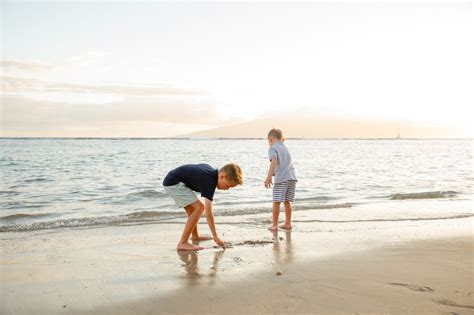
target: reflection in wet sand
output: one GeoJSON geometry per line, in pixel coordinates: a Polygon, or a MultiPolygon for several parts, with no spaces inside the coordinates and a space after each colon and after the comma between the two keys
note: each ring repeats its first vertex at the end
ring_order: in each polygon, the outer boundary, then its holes
{"type": "Polygon", "coordinates": [[[284,239],[280,236],[278,231],[273,231],[274,240],[273,247],[273,251],[275,259],[275,266],[277,267],[281,264],[287,264],[293,262],[294,258],[292,242],[291,235],[291,231],[286,230],[284,239]],[[283,251],[281,250],[283,246],[283,251]]]}
{"type": "Polygon", "coordinates": [[[215,278],[218,268],[218,264],[225,250],[219,250],[214,253],[212,265],[207,273],[204,274],[199,271],[198,257],[199,253],[195,251],[177,251],[179,257],[183,263],[183,265],[186,277],[189,280],[188,283],[190,286],[199,284],[202,278],[211,278],[210,285],[215,283],[214,277],[215,278]]]}

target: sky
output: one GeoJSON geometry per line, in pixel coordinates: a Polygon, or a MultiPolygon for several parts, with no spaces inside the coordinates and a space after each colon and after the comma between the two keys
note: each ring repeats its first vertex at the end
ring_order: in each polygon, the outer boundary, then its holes
{"type": "Polygon", "coordinates": [[[367,119],[451,126],[463,130],[465,136],[472,137],[473,40],[472,2],[393,2],[259,2],[121,2],[47,2],[2,1],[1,6],[1,136],[54,136],[167,137],[259,119],[278,118],[325,118],[350,120],[367,119]]]}

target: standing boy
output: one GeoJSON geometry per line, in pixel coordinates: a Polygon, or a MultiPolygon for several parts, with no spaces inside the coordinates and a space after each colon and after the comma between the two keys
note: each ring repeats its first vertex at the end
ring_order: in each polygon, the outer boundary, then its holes
{"type": "Polygon", "coordinates": [[[212,203],[215,189],[225,190],[243,184],[243,177],[241,169],[236,163],[230,163],[218,170],[207,164],[195,164],[183,165],[169,172],[163,182],[165,192],[172,197],[177,205],[184,208],[188,216],[181,238],[177,246],[177,250],[200,250],[204,248],[188,243],[191,233],[193,241],[200,241],[213,239],[220,246],[224,246],[224,241],[219,238],[216,231],[212,209],[212,203]],[[204,212],[213,237],[205,236],[200,236],[198,232],[198,222],[201,216],[204,212]],[[200,201],[194,192],[200,192],[204,200],[204,204],[200,201]]]}
{"type": "Polygon", "coordinates": [[[266,180],[264,182],[265,188],[270,188],[272,184],[272,176],[275,175],[273,190],[273,223],[271,228],[268,228],[272,231],[278,230],[278,220],[280,208],[280,203],[284,201],[285,211],[285,223],[279,227],[286,229],[291,229],[292,227],[291,223],[292,207],[291,202],[294,202],[295,196],[295,188],[297,180],[296,178],[295,171],[290,154],[284,143],[283,132],[279,129],[271,129],[267,136],[270,147],[268,151],[268,155],[271,162],[266,180]]]}

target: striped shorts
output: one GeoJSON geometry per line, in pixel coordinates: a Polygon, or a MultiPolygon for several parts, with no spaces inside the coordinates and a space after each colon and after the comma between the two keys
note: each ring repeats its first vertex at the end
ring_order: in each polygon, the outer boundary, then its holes
{"type": "Polygon", "coordinates": [[[295,198],[295,192],[296,180],[290,180],[280,183],[275,183],[273,187],[273,202],[283,202],[287,201],[294,202],[295,198]]]}

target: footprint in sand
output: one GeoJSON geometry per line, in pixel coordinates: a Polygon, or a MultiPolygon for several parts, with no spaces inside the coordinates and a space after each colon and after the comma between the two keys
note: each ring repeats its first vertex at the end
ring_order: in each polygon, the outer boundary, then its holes
{"type": "Polygon", "coordinates": [[[413,291],[422,292],[432,292],[435,290],[427,286],[421,286],[412,284],[396,283],[388,283],[391,285],[401,286],[411,290],[413,291]]]}
{"type": "Polygon", "coordinates": [[[433,302],[444,305],[449,306],[459,307],[464,308],[474,309],[474,306],[470,305],[462,305],[450,300],[445,299],[441,299],[437,300],[438,299],[432,299],[433,302]]]}

